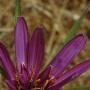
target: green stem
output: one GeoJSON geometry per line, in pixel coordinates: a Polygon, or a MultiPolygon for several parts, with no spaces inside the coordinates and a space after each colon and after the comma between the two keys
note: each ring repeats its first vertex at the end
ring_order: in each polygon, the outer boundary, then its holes
{"type": "Polygon", "coordinates": [[[17,20],[17,19],[21,14],[21,9],[20,0],[16,0],[16,5],[15,16],[15,20],[17,20]]]}

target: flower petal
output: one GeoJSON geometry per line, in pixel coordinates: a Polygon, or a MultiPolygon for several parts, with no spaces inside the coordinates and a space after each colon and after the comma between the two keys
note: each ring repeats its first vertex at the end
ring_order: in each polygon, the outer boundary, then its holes
{"type": "Polygon", "coordinates": [[[21,64],[24,64],[25,65],[27,58],[27,52],[28,38],[28,30],[27,25],[24,18],[22,17],[18,17],[17,24],[16,25],[16,29],[15,42],[16,51],[16,55],[17,65],[18,63],[17,67],[19,71],[20,73],[21,71],[21,64]]]}
{"type": "Polygon", "coordinates": [[[53,76],[57,76],[61,74],[59,73],[62,73],[69,63],[72,63],[70,62],[74,59],[72,58],[76,58],[74,57],[77,56],[81,50],[81,49],[85,47],[86,41],[86,37],[84,35],[80,34],[81,35],[78,35],[75,37],[64,46],[64,48],[62,48],[62,49],[53,60],[51,63],[52,68],[51,73],[53,76]]]}
{"type": "Polygon", "coordinates": [[[49,79],[49,75],[50,73],[51,67],[48,67],[45,71],[40,74],[39,77],[41,81],[42,82],[49,79]]]}
{"type": "Polygon", "coordinates": [[[49,87],[48,90],[53,90],[57,89],[61,87],[72,80],[79,76],[81,76],[79,75],[83,73],[87,70],[90,69],[90,60],[87,60],[82,63],[76,66],[62,75],[56,82],[56,83],[49,87]]]}
{"type": "Polygon", "coordinates": [[[28,60],[28,66],[29,72],[32,72],[33,73],[32,77],[36,77],[34,76],[36,75],[39,73],[40,67],[41,67],[44,56],[44,33],[42,28],[38,27],[37,27],[33,33],[30,43],[29,51],[28,60]]]}
{"type": "Polygon", "coordinates": [[[15,68],[11,60],[7,51],[5,47],[1,42],[0,44],[0,60],[6,73],[9,80],[14,80],[14,76],[15,78],[14,74],[15,76],[15,68]]]}
{"type": "Polygon", "coordinates": [[[17,89],[14,85],[13,83],[8,80],[6,80],[6,82],[9,88],[9,90],[17,90],[17,89]]]}
{"type": "Polygon", "coordinates": [[[23,64],[22,66],[21,69],[22,67],[21,74],[20,81],[23,86],[25,87],[29,87],[29,74],[27,69],[23,64]]]}

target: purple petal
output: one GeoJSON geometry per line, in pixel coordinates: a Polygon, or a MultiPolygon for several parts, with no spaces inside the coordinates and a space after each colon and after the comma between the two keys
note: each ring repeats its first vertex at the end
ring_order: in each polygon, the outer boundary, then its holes
{"type": "Polygon", "coordinates": [[[55,83],[55,84],[49,87],[48,90],[56,90],[56,89],[61,87],[65,84],[69,82],[77,77],[81,74],[85,72],[86,70],[90,69],[90,60],[87,60],[82,63],[76,66],[67,72],[62,75],[55,83]]]}
{"type": "Polygon", "coordinates": [[[38,27],[37,27],[33,33],[31,40],[29,49],[28,62],[28,68],[30,73],[32,70],[33,76],[34,77],[39,73],[40,67],[41,67],[44,56],[44,33],[42,28],[38,27]]]}
{"type": "Polygon", "coordinates": [[[68,64],[72,63],[71,62],[75,57],[76,56],[78,55],[82,48],[84,48],[86,43],[86,37],[81,34],[79,35],[78,35],[75,37],[64,46],[64,48],[62,48],[62,49],[53,60],[51,63],[52,69],[51,73],[53,76],[57,76],[61,74],[59,73],[62,73],[64,70],[68,65],[68,64]]]}
{"type": "Polygon", "coordinates": [[[51,67],[50,67],[48,68],[43,72],[41,73],[37,79],[41,80],[40,81],[38,85],[38,87],[43,87],[44,84],[45,86],[46,80],[49,80],[49,78],[51,67]]]}
{"type": "Polygon", "coordinates": [[[20,73],[21,71],[21,64],[24,64],[25,65],[27,58],[27,52],[28,38],[28,30],[26,22],[24,18],[23,17],[19,17],[17,21],[16,27],[16,31],[15,40],[16,40],[15,43],[16,50],[16,54],[17,66],[20,73]]]}
{"type": "Polygon", "coordinates": [[[22,65],[21,70],[21,77],[20,81],[21,83],[24,87],[28,87],[29,85],[29,75],[28,71],[24,65],[22,65]]]}
{"type": "Polygon", "coordinates": [[[13,84],[13,83],[8,80],[6,80],[6,82],[9,88],[9,90],[17,90],[17,89],[13,84]]]}
{"type": "Polygon", "coordinates": [[[48,79],[49,79],[49,75],[50,73],[51,67],[48,67],[45,71],[41,73],[39,77],[41,81],[42,82],[48,79]]]}
{"type": "Polygon", "coordinates": [[[15,74],[15,68],[11,60],[7,51],[5,47],[1,42],[0,45],[0,60],[6,73],[9,80],[14,80],[15,74]]]}

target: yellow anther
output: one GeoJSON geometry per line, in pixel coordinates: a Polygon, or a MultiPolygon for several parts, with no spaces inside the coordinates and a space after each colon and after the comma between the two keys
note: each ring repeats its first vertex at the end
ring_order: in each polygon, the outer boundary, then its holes
{"type": "Polygon", "coordinates": [[[37,78],[36,83],[40,82],[40,79],[38,79],[37,78]]]}
{"type": "Polygon", "coordinates": [[[49,80],[46,80],[45,84],[44,85],[45,88],[48,84],[49,82],[49,80]]]}
{"type": "Polygon", "coordinates": [[[44,85],[42,89],[42,90],[46,90],[45,89],[49,82],[49,80],[46,80],[44,85]]]}
{"type": "Polygon", "coordinates": [[[40,88],[34,88],[31,90],[43,90],[40,88]]]}

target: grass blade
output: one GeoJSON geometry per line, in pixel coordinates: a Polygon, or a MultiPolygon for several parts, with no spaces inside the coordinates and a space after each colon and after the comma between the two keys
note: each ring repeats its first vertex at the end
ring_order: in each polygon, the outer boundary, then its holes
{"type": "Polygon", "coordinates": [[[88,5],[84,13],[82,14],[78,20],[76,20],[70,31],[64,40],[64,44],[65,44],[72,38],[76,35],[78,31],[83,20],[89,10],[89,5],[88,5]]]}
{"type": "Polygon", "coordinates": [[[15,16],[15,20],[17,20],[17,18],[21,15],[21,11],[20,0],[16,0],[16,7],[15,16]]]}

